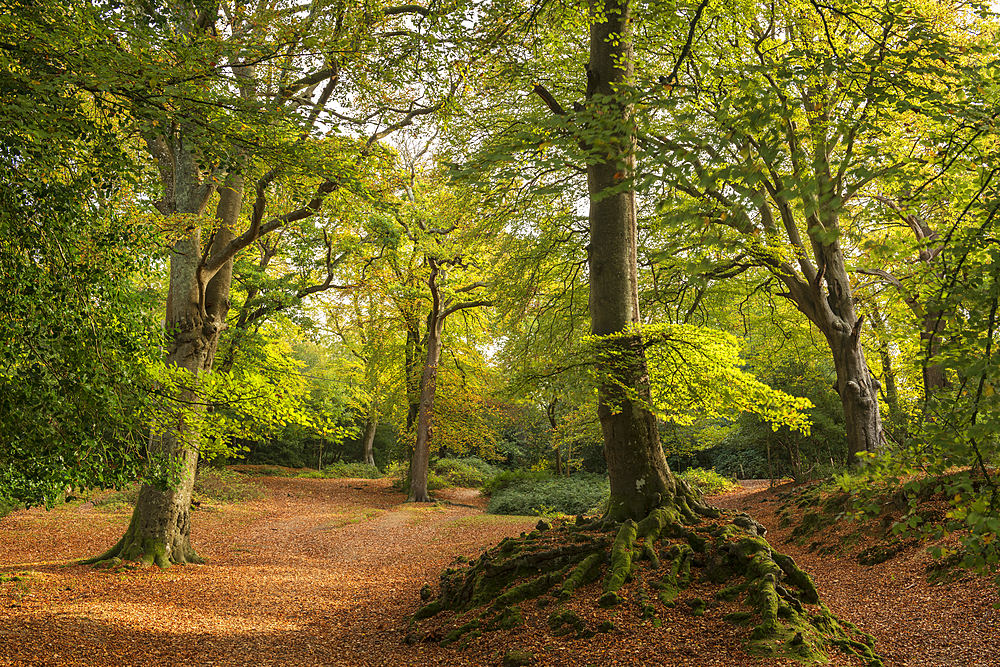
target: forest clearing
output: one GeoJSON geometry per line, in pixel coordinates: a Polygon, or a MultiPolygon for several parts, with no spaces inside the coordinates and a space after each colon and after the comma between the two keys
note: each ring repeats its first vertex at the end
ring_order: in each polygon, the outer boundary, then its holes
{"type": "MultiPolygon", "coordinates": [[[[260,477],[252,478],[265,492],[259,500],[205,507],[193,517],[208,564],[167,570],[121,567],[101,572],[70,563],[78,554],[98,551],[128,519],[125,507],[109,514],[79,502],[54,509],[23,511],[0,520],[0,665],[135,665],[163,662],[178,665],[499,665],[511,647],[531,652],[539,665],[760,665],[762,660],[736,650],[747,634],[732,625],[729,632],[704,633],[706,620],[679,609],[659,634],[628,611],[615,631],[588,639],[559,638],[522,628],[486,635],[461,652],[422,635],[412,646],[407,643],[408,620],[421,604],[417,591],[460,555],[474,557],[484,548],[534,527],[538,518],[483,515],[483,501],[473,489],[450,489],[439,496],[456,504],[412,505],[384,480],[260,477]],[[23,588],[11,581],[11,575],[23,576],[23,588]]],[[[777,534],[769,536],[812,573],[823,596],[838,615],[873,633],[887,667],[987,667],[998,664],[1000,613],[992,606],[998,599],[988,580],[976,576],[936,587],[926,582],[927,554],[918,548],[877,566],[862,566],[849,554],[819,556],[785,541],[771,502],[776,498],[766,482],[710,499],[720,506],[749,510],[777,534]]],[[[765,664],[799,664],[790,660],[765,664]]]]}

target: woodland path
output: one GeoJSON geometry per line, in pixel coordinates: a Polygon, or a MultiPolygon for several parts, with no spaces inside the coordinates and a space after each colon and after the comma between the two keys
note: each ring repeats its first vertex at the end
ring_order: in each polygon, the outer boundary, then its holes
{"type": "MultiPolygon", "coordinates": [[[[424,581],[433,585],[456,554],[471,554],[533,526],[537,519],[490,516],[478,508],[451,505],[411,506],[383,480],[336,480],[263,477],[254,480],[267,494],[260,500],[203,509],[193,514],[192,539],[207,565],[101,571],[81,566],[65,566],[68,559],[102,551],[116,540],[127,524],[129,512],[103,513],[86,504],[16,512],[0,520],[0,576],[29,572],[27,582],[6,582],[0,590],[0,665],[348,665],[457,664],[455,654],[432,644],[404,645],[406,618],[421,605],[417,592],[424,581]]],[[[458,490],[438,494],[467,505],[476,493],[458,490]]]]}
{"type": "MultiPolygon", "coordinates": [[[[100,570],[67,564],[71,559],[101,551],[116,540],[127,524],[129,511],[101,512],[88,503],[16,512],[0,520],[0,591],[0,665],[447,665],[496,665],[511,638],[495,637],[476,654],[459,653],[428,641],[406,646],[406,619],[421,605],[417,593],[423,582],[433,584],[457,554],[476,555],[483,548],[534,526],[535,518],[486,516],[479,508],[453,504],[411,506],[383,480],[336,480],[259,477],[252,480],[265,491],[261,500],[204,508],[194,513],[193,542],[209,563],[203,566],[100,570]]],[[[711,500],[718,505],[749,511],[770,529],[768,537],[815,575],[821,594],[835,612],[875,634],[888,666],[1000,667],[1000,613],[990,607],[997,599],[987,579],[971,579],[933,588],[922,580],[927,557],[919,549],[868,569],[848,557],[820,556],[783,540],[787,532],[777,528],[775,495],[765,488],[750,488],[711,500]]],[[[540,664],[664,664],[666,646],[641,646],[651,636],[646,632],[638,641],[605,635],[610,645],[601,647],[596,640],[554,648],[540,664]]],[[[657,641],[683,644],[688,656],[671,664],[702,665],[746,664],[730,652],[727,628],[715,626],[714,637],[699,626],[675,625],[657,641]]],[[[473,491],[455,490],[438,494],[456,503],[482,505],[473,491]]]]}

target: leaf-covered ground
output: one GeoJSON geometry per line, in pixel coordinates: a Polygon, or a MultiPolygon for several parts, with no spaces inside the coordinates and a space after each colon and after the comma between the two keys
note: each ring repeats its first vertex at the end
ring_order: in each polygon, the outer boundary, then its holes
{"type": "MultiPolygon", "coordinates": [[[[127,523],[128,510],[104,511],[88,503],[16,512],[0,521],[0,664],[31,665],[270,665],[426,665],[498,665],[508,649],[522,647],[535,653],[538,664],[568,665],[659,664],[712,665],[762,664],[734,649],[738,633],[711,618],[682,615],[659,631],[627,627],[586,640],[527,635],[521,628],[485,636],[463,652],[414,637],[406,621],[421,604],[418,592],[423,583],[436,584],[440,572],[459,554],[475,556],[485,547],[534,526],[536,519],[484,516],[471,492],[442,492],[453,504],[410,506],[382,480],[342,480],[253,477],[265,492],[261,499],[234,505],[204,506],[194,514],[193,539],[207,566],[100,570],[66,564],[74,558],[99,552],[117,539],[127,523]]],[[[817,556],[793,544],[784,545],[767,491],[748,491],[719,498],[720,503],[750,511],[771,529],[770,537],[817,577],[821,593],[836,613],[875,634],[889,665],[1000,665],[1000,617],[989,605],[997,600],[985,579],[974,579],[931,588],[923,580],[923,556],[902,556],[869,569],[849,559],[817,556]]]]}
{"type": "Polygon", "coordinates": [[[842,618],[854,623],[877,637],[876,649],[888,665],[911,667],[1000,667],[1000,612],[993,607],[1000,601],[993,583],[987,578],[965,575],[948,583],[934,585],[927,581],[927,569],[934,561],[922,545],[911,545],[881,564],[860,565],[858,555],[898,542],[884,532],[887,526],[874,521],[859,525],[845,520],[832,525],[823,520],[809,535],[792,535],[802,518],[816,508],[796,508],[788,501],[797,495],[790,483],[770,490],[765,480],[733,493],[712,498],[713,505],[746,511],[768,528],[767,538],[776,548],[793,557],[798,565],[811,574],[824,601],[842,618]],[[782,521],[782,513],[790,516],[782,521]]]}

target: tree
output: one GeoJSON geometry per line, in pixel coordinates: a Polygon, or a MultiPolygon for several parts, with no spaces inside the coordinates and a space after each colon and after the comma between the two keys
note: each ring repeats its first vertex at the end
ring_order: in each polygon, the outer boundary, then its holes
{"type": "Polygon", "coordinates": [[[430,309],[426,317],[425,335],[419,344],[425,355],[420,376],[414,445],[410,464],[409,483],[409,500],[415,502],[430,502],[427,484],[432,424],[444,330],[449,317],[459,312],[491,305],[491,301],[481,295],[490,283],[482,280],[455,281],[454,273],[467,279],[485,257],[476,257],[468,228],[471,221],[466,214],[460,197],[443,187],[435,200],[423,201],[414,196],[411,202],[418,207],[427,207],[426,211],[416,208],[411,216],[412,227],[408,232],[412,241],[421,247],[428,270],[426,282],[429,293],[430,309]],[[429,219],[433,219],[434,225],[429,224],[429,219]]]}
{"type": "Polygon", "coordinates": [[[665,81],[658,96],[664,125],[648,137],[647,149],[665,154],[661,177],[677,193],[663,209],[676,206],[688,232],[729,251],[728,267],[763,266],[785,287],[783,295],[825,335],[836,369],[852,463],[860,452],[875,452],[884,444],[877,383],[869,371],[862,343],[863,316],[857,310],[849,250],[852,209],[878,181],[902,172],[913,156],[891,161],[891,145],[908,135],[908,120],[941,112],[940,83],[958,79],[959,71],[941,64],[938,55],[952,49],[953,41],[935,27],[934,17],[910,6],[871,7],[860,13],[837,6],[811,6],[791,1],[730,17],[722,40],[704,42],[698,52],[698,64],[677,80],[665,81]],[[750,45],[749,57],[729,47],[730,42],[750,45]]]}
{"type": "Polygon", "coordinates": [[[143,485],[129,528],[116,546],[98,558],[120,557],[165,565],[199,560],[190,543],[190,497],[200,444],[199,417],[185,418],[184,413],[205,410],[198,391],[202,376],[211,371],[229,308],[233,261],[237,254],[268,234],[316,214],[332,192],[356,187],[366,157],[379,149],[378,141],[440,106],[432,98],[452,83],[435,75],[413,96],[400,100],[391,77],[358,75],[342,86],[352,65],[385,55],[394,39],[421,40],[418,32],[385,29],[387,42],[379,41],[387,24],[424,10],[409,5],[370,15],[366,9],[316,3],[273,6],[184,3],[161,8],[138,6],[105,17],[117,26],[129,44],[111,53],[125,63],[118,80],[99,84],[130,104],[143,140],[160,173],[160,195],[155,204],[172,232],[169,288],[165,319],[167,365],[187,372],[189,380],[174,397],[177,426],[151,436],[149,448],[154,457],[179,468],[179,476],[166,485],[143,485]],[[272,211],[270,196],[279,183],[299,182],[299,197],[291,209],[272,211]],[[387,103],[359,121],[327,108],[332,99],[365,114],[372,86],[387,103]],[[359,136],[338,138],[320,125],[340,121],[359,136]],[[214,217],[205,213],[215,203],[214,217]]]}
{"type": "Polygon", "coordinates": [[[149,291],[141,288],[147,267],[143,257],[151,251],[148,228],[135,225],[124,206],[134,196],[136,164],[115,130],[123,118],[118,107],[84,89],[72,74],[81,66],[80,53],[93,49],[99,52],[109,35],[92,6],[78,4],[24,3],[13,0],[0,3],[4,18],[0,43],[0,498],[31,504],[52,504],[70,488],[122,485],[144,473],[144,412],[149,409],[151,383],[148,368],[157,338],[149,291]]]}

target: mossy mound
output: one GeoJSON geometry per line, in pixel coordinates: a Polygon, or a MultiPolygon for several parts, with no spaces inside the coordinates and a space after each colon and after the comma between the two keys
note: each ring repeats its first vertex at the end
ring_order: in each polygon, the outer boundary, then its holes
{"type": "Polygon", "coordinates": [[[585,640],[600,632],[614,632],[622,613],[633,614],[654,629],[669,624],[663,620],[670,614],[713,617],[741,628],[748,652],[762,656],[791,658],[810,663],[828,662],[831,651],[845,651],[872,666],[881,665],[870,636],[834,616],[821,601],[812,580],[789,557],[773,550],[763,536],[764,528],[745,515],[697,519],[663,507],[640,522],[627,521],[613,526],[596,520],[558,523],[546,531],[535,530],[516,539],[508,538],[475,559],[446,570],[441,577],[439,593],[414,615],[415,631],[432,616],[440,629],[440,614],[447,614],[444,628],[427,633],[428,638],[463,648],[488,631],[516,627],[528,617],[538,620],[549,636],[585,640]],[[545,614],[521,614],[528,604],[545,610],[545,614]],[[582,614],[580,603],[585,595],[590,600],[582,614]]]}

